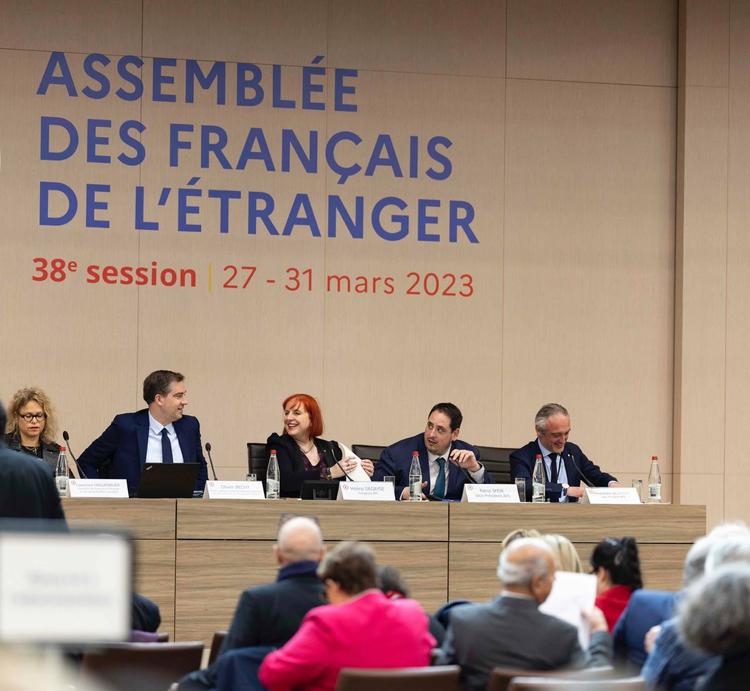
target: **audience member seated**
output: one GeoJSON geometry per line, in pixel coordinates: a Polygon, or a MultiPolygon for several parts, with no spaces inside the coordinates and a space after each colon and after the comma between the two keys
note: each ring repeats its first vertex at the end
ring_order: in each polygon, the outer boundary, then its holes
{"type": "Polygon", "coordinates": [[[595,547],[590,559],[592,571],[597,577],[597,591],[596,606],[603,611],[610,631],[612,631],[629,601],[633,591],[643,587],[637,545],[633,537],[624,537],[620,539],[606,538],[595,547]]]}
{"type": "MultiPolygon", "coordinates": [[[[711,673],[719,663],[718,657],[687,647],[679,633],[678,618],[674,617],[653,628],[647,634],[644,646],[649,655],[641,672],[649,689],[664,689],[668,691],[694,691],[698,679],[711,673]]],[[[726,563],[739,560],[750,564],[750,532],[744,524],[729,523],[715,527],[707,536],[696,542],[688,557],[694,552],[694,569],[688,577],[687,565],[685,572],[685,587],[691,587],[706,573],[726,563]]]]}
{"type": "Polygon", "coordinates": [[[562,535],[556,534],[545,534],[542,537],[554,554],[557,571],[579,573],[583,573],[583,568],[577,551],[575,547],[567,538],[562,535]]]}
{"type": "Polygon", "coordinates": [[[138,631],[152,633],[156,633],[161,623],[161,618],[159,606],[154,602],[148,598],[133,591],[132,599],[131,618],[131,625],[133,630],[138,631]]]}
{"type": "Polygon", "coordinates": [[[544,540],[537,538],[521,538],[514,541],[501,553],[498,574],[503,586],[500,596],[490,603],[461,606],[453,610],[445,641],[438,654],[438,664],[460,664],[465,689],[476,691],[485,690],[492,669],[497,666],[511,667],[539,671],[567,668],[606,666],[611,662],[611,641],[603,613],[597,607],[587,616],[592,632],[590,645],[586,654],[580,647],[577,629],[567,622],[539,611],[538,606],[546,600],[552,588],[555,571],[554,555],[544,540]]]}
{"type": "Polygon", "coordinates": [[[342,542],[326,555],[318,568],[318,575],[324,583],[330,605],[317,608],[307,614],[298,632],[283,648],[269,654],[262,663],[259,675],[261,683],[270,691],[304,688],[308,691],[334,691],[341,668],[387,668],[428,666],[435,641],[428,631],[427,617],[419,604],[411,599],[388,599],[377,587],[377,567],[374,554],[370,546],[355,542],[342,542]]]}
{"type": "Polygon", "coordinates": [[[374,473],[373,461],[358,458],[350,449],[341,443],[328,441],[319,437],[323,432],[323,419],[320,407],[316,399],[309,395],[299,393],[290,396],[283,401],[283,431],[281,435],[274,433],[267,438],[266,452],[269,457],[272,450],[276,451],[280,473],[280,492],[283,497],[299,497],[303,483],[308,480],[341,480],[359,464],[370,477],[374,473]]]}
{"type": "MultiPolygon", "coordinates": [[[[392,566],[380,566],[378,569],[378,586],[383,593],[390,599],[410,598],[410,591],[408,586],[402,577],[398,569],[392,566]]],[[[428,615],[429,621],[429,630],[436,642],[437,647],[441,645],[444,639],[445,633],[445,628],[435,615],[428,615]]]]}
{"type": "Polygon", "coordinates": [[[305,615],[313,608],[324,604],[324,587],[316,572],[319,562],[325,551],[322,534],[316,522],[306,517],[293,517],[281,525],[273,551],[274,557],[279,566],[276,582],[248,589],[241,594],[218,660],[214,665],[184,677],[179,684],[180,691],[200,691],[216,687],[217,667],[221,662],[221,655],[235,649],[254,647],[278,647],[284,645],[297,631],[305,615]]]}
{"type": "Polygon", "coordinates": [[[678,627],[688,645],[719,657],[718,663],[696,686],[697,691],[746,691],[750,674],[750,565],[746,561],[726,564],[713,572],[708,572],[705,578],[689,590],[679,608],[678,627]]]}
{"type": "MultiPolygon", "coordinates": [[[[61,519],[65,518],[57,488],[51,471],[43,462],[26,454],[7,448],[4,441],[0,441],[0,518],[28,518],[61,519]]],[[[6,422],[5,408],[0,403],[0,429],[5,428],[6,422]]]]}
{"type": "Polygon", "coordinates": [[[57,422],[54,409],[47,394],[40,388],[29,387],[20,389],[14,394],[9,406],[5,440],[9,448],[34,456],[46,462],[54,473],[59,453],[60,445],[54,441],[57,430],[57,422]]]}

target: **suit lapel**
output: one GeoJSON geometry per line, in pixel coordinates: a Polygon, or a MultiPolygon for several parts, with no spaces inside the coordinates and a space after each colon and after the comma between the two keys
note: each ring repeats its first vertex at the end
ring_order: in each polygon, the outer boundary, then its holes
{"type": "Polygon", "coordinates": [[[149,421],[148,412],[146,409],[142,414],[138,414],[136,425],[137,438],[139,457],[141,467],[145,466],[148,442],[149,421]]]}
{"type": "Polygon", "coordinates": [[[569,449],[567,443],[563,450],[563,460],[566,470],[569,485],[575,486],[580,484],[580,476],[574,464],[571,462],[569,453],[573,453],[569,449]]]}

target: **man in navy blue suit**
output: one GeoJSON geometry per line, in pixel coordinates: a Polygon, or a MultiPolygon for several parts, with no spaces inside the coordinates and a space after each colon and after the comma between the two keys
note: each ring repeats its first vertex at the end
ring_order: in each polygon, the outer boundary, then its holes
{"type": "Polygon", "coordinates": [[[372,480],[381,480],[386,476],[395,476],[396,496],[401,499],[409,499],[409,474],[413,453],[418,451],[425,493],[436,499],[460,500],[465,483],[492,483],[492,478],[479,461],[479,451],[473,446],[458,439],[463,418],[460,410],[453,403],[437,403],[430,411],[424,433],[400,441],[386,448],[381,455],[372,480]]]}
{"type": "Polygon", "coordinates": [[[143,386],[143,397],[149,408],[133,413],[117,414],[107,429],[79,456],[79,464],[88,479],[100,477],[126,479],[131,497],[137,492],[143,467],[147,463],[200,463],[200,468],[195,490],[202,490],[207,478],[206,463],[202,451],[199,422],[196,418],[184,414],[184,407],[188,404],[187,391],[182,374],[165,370],[157,370],[146,377],[143,386]]]}
{"type": "Polygon", "coordinates": [[[545,498],[553,502],[574,502],[583,496],[582,477],[585,484],[602,487],[613,486],[620,486],[615,477],[601,471],[599,467],[590,461],[578,446],[567,441],[571,429],[570,416],[567,410],[560,404],[553,403],[543,406],[537,413],[535,419],[535,427],[537,438],[510,455],[511,479],[521,478],[525,480],[527,500],[531,500],[532,488],[532,474],[537,454],[541,455],[545,471],[546,489],[545,498]]]}

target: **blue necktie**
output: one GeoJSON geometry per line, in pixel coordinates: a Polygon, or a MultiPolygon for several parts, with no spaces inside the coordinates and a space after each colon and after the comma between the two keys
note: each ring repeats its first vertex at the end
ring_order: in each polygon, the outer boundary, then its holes
{"type": "Polygon", "coordinates": [[[445,494],[445,473],[444,475],[446,461],[443,457],[436,459],[439,466],[438,474],[433,491],[433,496],[440,499],[444,498],[445,494]]]}
{"type": "Polygon", "coordinates": [[[551,452],[549,456],[550,461],[551,477],[550,479],[551,483],[558,483],[558,469],[557,454],[551,452]]]}
{"type": "Polygon", "coordinates": [[[173,457],[171,443],[166,428],[163,428],[161,432],[162,458],[162,463],[173,463],[173,457]]]}

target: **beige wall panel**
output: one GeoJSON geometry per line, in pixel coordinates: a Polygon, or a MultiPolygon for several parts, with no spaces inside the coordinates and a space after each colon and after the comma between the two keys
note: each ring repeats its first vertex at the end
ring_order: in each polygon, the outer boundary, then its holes
{"type": "Polygon", "coordinates": [[[737,88],[742,87],[746,88],[750,87],[750,4],[744,0],[732,0],[730,14],[729,57],[729,86],[737,88]]]}
{"type": "Polygon", "coordinates": [[[91,53],[100,52],[108,55],[139,54],[141,42],[142,3],[138,0],[120,0],[116,2],[102,2],[98,0],[67,0],[60,2],[53,0],[3,0],[0,4],[0,48],[91,53]]]}
{"type": "MultiPolygon", "coordinates": [[[[750,314],[747,297],[750,286],[747,268],[750,263],[750,242],[749,235],[750,203],[747,192],[750,185],[750,166],[747,161],[750,150],[750,88],[730,89],[728,200],[727,276],[726,389],[726,442],[724,466],[726,474],[747,474],[750,470],[746,449],[746,426],[750,410],[747,393],[750,382],[750,366],[747,355],[750,345],[750,314]]],[[[732,485],[727,485],[727,514],[729,515],[729,492],[732,485]]]]}
{"type": "MultiPolygon", "coordinates": [[[[326,242],[326,270],[329,274],[367,277],[386,276],[393,278],[393,295],[384,294],[382,282],[376,294],[338,293],[334,283],[325,300],[325,397],[327,425],[333,437],[346,442],[387,444],[421,430],[432,403],[453,400],[464,412],[463,438],[486,444],[499,441],[500,311],[502,292],[502,155],[503,83],[495,80],[366,73],[361,76],[359,133],[370,146],[380,132],[393,132],[405,177],[396,179],[390,169],[379,169],[372,177],[356,176],[340,186],[329,173],[327,193],[341,195],[352,203],[356,194],[365,197],[365,232],[362,241],[343,236],[326,242]],[[376,200],[395,194],[408,204],[410,230],[406,239],[389,242],[375,235],[368,212],[376,200]],[[433,163],[426,155],[427,140],[434,135],[445,135],[454,142],[448,151],[454,169],[446,181],[431,181],[423,171],[433,163]],[[452,200],[468,201],[476,212],[471,227],[479,242],[471,243],[460,229],[457,242],[449,243],[449,207],[452,200]],[[429,212],[440,220],[426,230],[441,237],[439,242],[417,241],[417,199],[438,199],[442,206],[429,212]],[[420,134],[421,146],[419,179],[409,179],[409,135],[420,134]],[[434,279],[416,295],[406,294],[418,278],[410,273],[439,276],[438,295],[427,295],[438,286],[434,279]],[[365,401],[387,401],[375,417],[360,414],[365,401]],[[461,274],[471,275],[472,296],[462,298],[459,293],[470,293],[461,274]],[[471,115],[465,114],[468,101],[472,103],[471,115]]],[[[346,127],[346,116],[330,116],[332,132],[346,127]]],[[[389,214],[383,218],[385,227],[396,229],[389,214]]]]}
{"type": "MultiPolygon", "coordinates": [[[[270,235],[261,224],[256,235],[248,234],[248,191],[270,193],[278,206],[272,216],[280,234],[296,193],[308,193],[317,218],[324,224],[324,174],[308,175],[293,163],[290,173],[280,171],[280,129],[293,128],[300,135],[316,129],[324,142],[325,122],[323,113],[277,111],[264,104],[252,114],[210,105],[206,96],[194,105],[146,104],[143,115],[150,128],[146,141],[152,156],[142,169],[143,184],[151,201],[152,218],[161,222],[160,231],[141,233],[140,260],[145,266],[155,259],[162,265],[194,267],[200,280],[197,289],[142,289],[139,312],[139,377],[158,367],[176,368],[186,374],[192,402],[191,412],[201,418],[204,440],[211,440],[220,477],[223,465],[242,466],[246,458],[246,441],[264,441],[271,432],[280,430],[281,402],[287,394],[303,389],[318,394],[322,389],[323,297],[317,285],[308,293],[304,284],[295,292],[284,288],[292,285],[289,270],[323,272],[324,241],[299,226],[287,237],[270,235]],[[201,233],[178,232],[176,193],[193,176],[199,176],[203,197],[194,201],[202,210],[189,220],[202,226],[201,233]],[[233,169],[224,170],[212,158],[207,170],[200,167],[200,125],[222,126],[229,137],[225,153],[233,169]],[[251,161],[243,171],[235,168],[250,127],[263,127],[277,171],[269,173],[259,161],[251,161]],[[197,132],[188,138],[195,146],[181,157],[177,168],[169,168],[168,127],[174,122],[194,123],[197,132]],[[238,190],[243,196],[230,205],[228,233],[221,234],[217,202],[206,197],[209,189],[238,190]],[[183,335],[167,348],[159,336],[165,315],[183,335]],[[223,287],[232,275],[231,266],[257,268],[247,288],[241,288],[248,273],[241,268],[232,288],[223,287]],[[172,187],[172,201],[159,210],[155,202],[163,186],[172,187]]],[[[289,70],[298,86],[300,70],[289,70]]],[[[182,89],[182,76],[176,86],[182,89]]]]}
{"type": "Polygon", "coordinates": [[[367,70],[452,74],[457,75],[505,76],[505,0],[474,0],[464,3],[456,3],[449,0],[419,0],[407,2],[396,0],[361,0],[357,2],[335,0],[330,3],[328,41],[330,64],[367,70]]]}
{"type": "Polygon", "coordinates": [[[725,478],[719,469],[715,474],[706,474],[684,473],[680,474],[679,503],[687,505],[706,505],[706,530],[709,531],[716,525],[726,518],[731,518],[727,513],[725,517],[725,478]]]}
{"type": "Polygon", "coordinates": [[[508,87],[503,346],[503,445],[519,444],[533,437],[533,415],[542,403],[557,400],[567,405],[573,418],[573,440],[581,443],[589,456],[611,472],[644,472],[653,453],[659,455],[663,473],[671,473],[672,356],[675,151],[675,106],[673,89],[512,81],[508,87]]]}
{"type": "Polygon", "coordinates": [[[681,332],[676,335],[681,347],[681,369],[677,369],[681,390],[681,472],[686,473],[713,473],[722,471],[724,459],[726,320],[727,222],[727,135],[728,110],[726,89],[686,87],[684,204],[681,252],[677,259],[682,271],[681,332]]]}
{"type": "Polygon", "coordinates": [[[683,15],[681,19],[685,33],[683,50],[685,83],[690,86],[727,86],[729,77],[730,51],[730,17],[732,13],[732,5],[738,5],[730,0],[683,0],[680,10],[683,15]]]}
{"type": "Polygon", "coordinates": [[[750,480],[750,475],[746,465],[739,474],[727,473],[724,479],[724,514],[723,519],[727,521],[735,521],[739,520],[750,524],[750,508],[747,501],[747,487],[750,480]]]}
{"type": "Polygon", "coordinates": [[[144,0],[143,50],[145,55],[154,56],[271,64],[298,65],[308,64],[316,55],[326,53],[326,38],[325,34],[327,3],[320,0],[287,0],[277,1],[257,0],[233,0],[215,3],[207,3],[200,0],[144,0]]]}
{"type": "MultiPolygon", "coordinates": [[[[5,287],[1,301],[4,320],[13,327],[0,330],[0,351],[16,355],[5,359],[0,396],[7,399],[17,387],[34,384],[46,388],[58,410],[62,430],[67,428],[78,451],[111,419],[113,409],[132,402],[131,382],[135,372],[135,327],[137,295],[133,292],[111,292],[104,287],[87,283],[86,267],[109,257],[120,263],[132,263],[137,257],[136,235],[123,233],[116,219],[126,213],[137,177],[137,169],[121,165],[100,165],[85,162],[86,122],[89,118],[110,119],[116,133],[120,122],[138,116],[137,106],[69,97],[56,88],[43,97],[35,94],[46,60],[44,53],[4,50],[0,55],[4,67],[0,80],[0,91],[9,96],[0,100],[0,117],[5,135],[1,141],[0,206],[3,210],[4,278],[5,287]],[[62,182],[73,188],[79,199],[77,216],[68,224],[60,227],[39,226],[40,181],[62,182]],[[40,161],[41,116],[65,117],[81,132],[78,151],[67,161],[40,161]],[[96,214],[111,221],[110,229],[85,228],[85,187],[87,183],[110,184],[109,208],[96,214]],[[62,282],[33,282],[35,257],[76,261],[79,268],[62,282]]],[[[122,152],[115,135],[109,146],[100,146],[99,153],[115,156],[122,152]]],[[[81,60],[76,55],[69,60],[74,77],[80,76],[81,60]]],[[[49,207],[54,214],[65,211],[55,195],[49,207]]],[[[57,135],[51,138],[55,148],[66,143],[57,135]]]]}
{"type": "Polygon", "coordinates": [[[672,0],[631,0],[624,2],[601,2],[593,0],[508,0],[507,77],[517,78],[671,86],[676,83],[676,31],[677,3],[672,0]]]}

